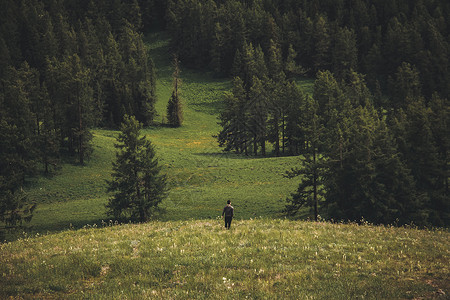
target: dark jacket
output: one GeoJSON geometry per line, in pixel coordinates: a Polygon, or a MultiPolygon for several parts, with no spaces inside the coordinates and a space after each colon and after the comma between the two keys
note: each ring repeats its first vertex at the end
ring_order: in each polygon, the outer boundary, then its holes
{"type": "Polygon", "coordinates": [[[226,205],[228,206],[225,206],[223,210],[222,215],[223,217],[225,214],[225,217],[233,217],[234,213],[234,208],[230,205],[226,205]]]}

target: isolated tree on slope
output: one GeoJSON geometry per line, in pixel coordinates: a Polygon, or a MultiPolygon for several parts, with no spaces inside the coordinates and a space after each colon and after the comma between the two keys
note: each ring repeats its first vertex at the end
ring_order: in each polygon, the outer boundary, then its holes
{"type": "Polygon", "coordinates": [[[173,63],[174,67],[174,74],[173,72],[174,85],[172,95],[168,102],[167,109],[167,114],[168,122],[171,126],[178,127],[182,126],[183,116],[181,104],[181,100],[179,96],[179,88],[181,81],[179,77],[180,75],[180,70],[178,58],[175,54],[173,63]]]}
{"type": "Polygon", "coordinates": [[[127,218],[136,221],[145,222],[151,217],[153,209],[165,198],[167,190],[165,175],[160,174],[161,167],[159,167],[152,144],[145,136],[140,137],[140,132],[142,125],[136,120],[134,116],[130,117],[126,115],[121,126],[121,132],[117,139],[118,143],[114,146],[120,150],[116,154],[116,160],[113,165],[112,181],[107,182],[109,185],[108,190],[114,193],[107,206],[110,215],[117,219],[127,218]]]}

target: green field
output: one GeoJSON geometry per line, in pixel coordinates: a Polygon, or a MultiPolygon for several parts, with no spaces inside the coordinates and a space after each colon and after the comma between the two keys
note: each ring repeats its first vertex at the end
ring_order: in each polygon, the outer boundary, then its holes
{"type": "MultiPolygon", "coordinates": [[[[168,197],[160,206],[163,211],[156,217],[160,220],[208,219],[217,217],[228,199],[232,200],[237,219],[247,219],[253,217],[278,217],[282,215],[286,197],[295,190],[298,181],[284,178],[282,174],[299,163],[298,157],[256,157],[222,153],[214,136],[221,130],[216,120],[222,105],[223,93],[231,89],[230,79],[217,78],[206,72],[182,69],[182,94],[185,120],[181,128],[172,128],[161,125],[165,116],[167,103],[172,90],[172,72],[168,47],[169,39],[162,33],[154,33],[147,37],[151,55],[156,63],[158,82],[157,89],[158,101],[156,107],[159,115],[155,120],[157,125],[143,130],[155,146],[164,173],[168,175],[170,190],[168,197]]],[[[65,164],[57,174],[50,178],[40,178],[31,183],[28,191],[28,197],[39,204],[32,221],[30,225],[34,232],[56,231],[72,227],[79,228],[87,224],[98,224],[103,220],[109,220],[104,206],[107,202],[106,182],[110,177],[115,148],[113,146],[117,132],[97,128],[94,132],[94,150],[91,160],[84,166],[65,164]]],[[[306,79],[298,82],[307,92],[311,92],[313,81],[306,79]]]]}
{"type": "Polygon", "coordinates": [[[448,231],[439,230],[433,231],[405,228],[266,219],[234,221],[229,231],[224,229],[220,220],[154,222],[138,225],[126,225],[116,226],[106,223],[97,228],[64,231],[52,235],[25,237],[14,242],[0,245],[0,298],[77,299],[444,299],[449,291],[449,268],[450,236],[448,231]]]}

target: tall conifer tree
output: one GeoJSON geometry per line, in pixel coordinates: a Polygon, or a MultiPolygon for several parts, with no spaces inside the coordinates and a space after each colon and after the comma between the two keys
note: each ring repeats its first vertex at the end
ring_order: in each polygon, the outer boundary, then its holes
{"type": "Polygon", "coordinates": [[[108,182],[108,191],[115,193],[109,200],[107,207],[110,215],[117,219],[128,219],[134,221],[144,222],[149,220],[158,204],[165,198],[167,190],[166,179],[165,175],[160,174],[161,167],[158,164],[154,149],[151,143],[145,136],[141,136],[141,131],[142,125],[132,116],[130,117],[126,115],[121,126],[121,132],[118,137],[115,146],[118,150],[116,153],[116,160],[113,164],[112,180],[108,182]]]}
{"type": "Polygon", "coordinates": [[[320,153],[321,145],[321,139],[323,132],[323,126],[318,115],[318,103],[310,97],[305,100],[304,111],[304,117],[302,121],[302,129],[305,135],[306,150],[304,152],[301,167],[291,169],[286,175],[290,179],[301,175],[301,181],[296,192],[291,194],[286,207],[286,211],[290,214],[295,214],[302,206],[307,206],[313,208],[314,218],[318,222],[319,210],[319,206],[324,200],[323,182],[325,162],[324,158],[320,153]]]}
{"type": "Polygon", "coordinates": [[[181,80],[180,77],[180,67],[178,57],[177,55],[174,55],[173,64],[174,69],[173,76],[173,89],[171,98],[169,100],[167,107],[167,119],[170,126],[177,127],[181,127],[183,120],[183,114],[180,93],[181,80]]]}

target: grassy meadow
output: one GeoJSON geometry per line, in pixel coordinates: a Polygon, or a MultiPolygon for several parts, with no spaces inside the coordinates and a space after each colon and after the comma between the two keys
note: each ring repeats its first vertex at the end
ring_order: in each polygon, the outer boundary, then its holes
{"type": "MultiPolygon", "coordinates": [[[[228,199],[232,200],[237,219],[247,219],[253,217],[280,217],[284,207],[286,197],[296,189],[297,181],[284,178],[283,174],[298,163],[298,157],[255,157],[223,153],[214,137],[220,130],[217,117],[220,111],[224,92],[231,89],[230,79],[217,78],[206,72],[181,69],[182,85],[181,89],[184,111],[184,122],[182,128],[171,128],[164,125],[167,103],[172,91],[172,71],[168,45],[169,39],[162,33],[154,33],[148,37],[149,50],[157,68],[158,83],[157,88],[158,101],[156,105],[159,116],[155,119],[157,125],[143,129],[143,134],[147,135],[154,145],[164,172],[168,175],[171,189],[167,199],[161,204],[162,212],[157,218],[162,221],[173,220],[206,219],[216,218],[228,199]]],[[[118,132],[104,129],[94,129],[94,151],[91,160],[84,166],[65,164],[57,174],[49,178],[40,178],[33,181],[27,191],[30,199],[39,203],[30,226],[34,232],[56,231],[72,227],[76,228],[109,220],[104,206],[107,202],[106,183],[111,173],[111,164],[114,159],[114,142],[118,132]]],[[[311,91],[313,80],[303,80],[298,82],[307,91],[311,91]]]]}
{"type": "Polygon", "coordinates": [[[108,222],[99,227],[64,231],[51,235],[24,237],[14,242],[0,245],[0,298],[103,299],[440,299],[444,299],[449,291],[449,264],[450,236],[448,231],[438,230],[433,231],[391,227],[322,223],[257,218],[232,222],[231,230],[225,230],[220,220],[153,222],[137,225],[128,224],[115,226],[108,222]]]}
{"type": "MultiPolygon", "coordinates": [[[[182,69],[182,95],[184,103],[184,125],[180,128],[164,127],[166,105],[172,90],[171,67],[167,36],[156,32],[147,37],[150,52],[156,64],[158,80],[157,92],[158,96],[156,125],[143,130],[154,145],[164,172],[168,175],[170,191],[155,221],[144,224],[117,224],[106,215],[106,182],[110,177],[117,131],[102,129],[94,130],[94,151],[91,159],[83,166],[67,163],[54,176],[34,179],[26,189],[28,197],[39,204],[30,225],[31,230],[10,242],[0,244],[0,298],[77,299],[298,299],[423,299],[444,298],[450,294],[449,272],[450,236],[448,230],[424,230],[378,226],[285,220],[282,213],[286,197],[297,188],[298,181],[284,178],[282,174],[300,162],[298,157],[256,157],[222,153],[213,136],[218,133],[217,116],[221,107],[223,93],[232,87],[229,79],[216,78],[207,72],[182,69]],[[219,216],[228,199],[233,201],[236,216],[229,231],[225,230],[219,216]]],[[[312,92],[313,80],[304,79],[297,82],[307,92],[312,92]]]]}

